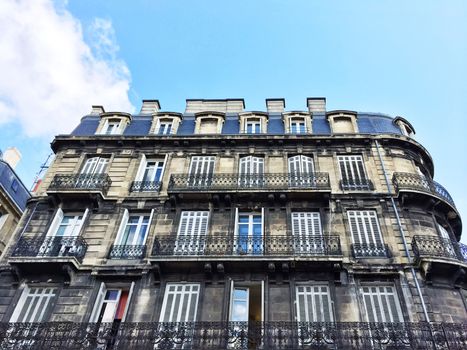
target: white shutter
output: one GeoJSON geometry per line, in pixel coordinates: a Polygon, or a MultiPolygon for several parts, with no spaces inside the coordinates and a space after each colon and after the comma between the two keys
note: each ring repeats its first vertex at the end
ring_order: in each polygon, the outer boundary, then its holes
{"type": "Polygon", "coordinates": [[[135,282],[132,282],[129,290],[128,297],[126,303],[124,312],[122,318],[121,322],[125,322],[127,315],[129,307],[133,293],[134,290],[135,282]]]}
{"type": "Polygon", "coordinates": [[[314,172],[314,168],[313,159],[312,157],[305,156],[301,156],[301,160],[302,170],[303,173],[310,174],[314,172]]]}
{"type": "Polygon", "coordinates": [[[94,169],[93,174],[104,174],[106,171],[107,166],[109,162],[109,159],[107,158],[95,158],[98,159],[97,163],[94,169]]]}
{"type": "Polygon", "coordinates": [[[89,210],[87,207],[82,217],[81,222],[80,222],[78,227],[73,231],[73,235],[76,236],[78,236],[79,235],[81,231],[83,226],[86,219],[89,214],[89,210]]]}
{"type": "Polygon", "coordinates": [[[54,236],[56,233],[60,224],[62,221],[64,217],[64,214],[61,208],[58,208],[55,215],[53,220],[52,221],[51,225],[50,225],[46,235],[49,236],[54,236]]]}
{"type": "Polygon", "coordinates": [[[347,212],[351,231],[352,235],[353,243],[358,243],[367,244],[369,243],[382,244],[383,242],[379,225],[376,213],[373,211],[355,211],[351,210],[347,212]]]}
{"type": "Polygon", "coordinates": [[[402,313],[395,288],[391,286],[372,286],[370,287],[361,287],[361,291],[367,316],[369,322],[403,322],[402,313]]]}
{"type": "Polygon", "coordinates": [[[296,286],[296,288],[297,322],[332,322],[333,318],[332,307],[329,289],[328,285],[310,285],[296,286]]]}
{"type": "Polygon", "coordinates": [[[124,209],[124,211],[121,223],[120,224],[118,232],[115,241],[118,245],[121,240],[127,224],[129,219],[129,213],[128,209],[124,209]]]}
{"type": "Polygon", "coordinates": [[[105,300],[105,308],[101,321],[103,323],[110,323],[114,322],[116,313],[117,311],[121,296],[121,289],[118,289],[118,292],[116,300],[112,300],[112,301],[105,300]]]}
{"type": "Polygon", "coordinates": [[[299,172],[299,168],[300,156],[293,156],[288,158],[289,173],[294,175],[298,173],[299,172]]]}
{"type": "Polygon", "coordinates": [[[143,181],[144,174],[147,166],[147,160],[145,154],[142,154],[140,163],[138,169],[135,179],[135,181],[143,181]]]}
{"type": "Polygon", "coordinates": [[[102,135],[106,133],[108,126],[108,119],[105,119],[101,129],[100,130],[98,134],[101,134],[102,135]]]}
{"type": "Polygon", "coordinates": [[[102,282],[99,289],[94,305],[89,322],[92,323],[97,322],[104,298],[107,290],[104,282],[102,282]]]}
{"type": "Polygon", "coordinates": [[[200,284],[167,284],[160,318],[160,322],[192,322],[196,320],[200,284]]]}
{"type": "Polygon", "coordinates": [[[151,223],[154,215],[154,209],[152,209],[150,213],[150,214],[147,227],[145,234],[145,236],[142,244],[145,245],[146,243],[147,238],[149,235],[151,227],[151,223]]]}

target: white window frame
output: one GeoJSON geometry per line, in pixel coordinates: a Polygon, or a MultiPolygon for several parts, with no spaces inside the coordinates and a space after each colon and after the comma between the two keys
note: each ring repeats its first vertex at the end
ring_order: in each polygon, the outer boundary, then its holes
{"type": "Polygon", "coordinates": [[[46,313],[48,306],[50,311],[52,311],[57,295],[57,288],[49,287],[33,287],[25,286],[20,297],[11,317],[10,322],[43,322],[45,317],[49,316],[46,313]],[[25,306],[27,309],[20,320],[20,317],[25,306]]]}
{"type": "Polygon", "coordinates": [[[106,118],[102,127],[99,133],[101,135],[122,135],[125,124],[124,120],[120,118],[106,118]],[[112,128],[111,132],[110,133],[108,132],[110,124],[116,124],[116,127],[112,128]]]}
{"type": "Polygon", "coordinates": [[[289,120],[289,133],[292,134],[306,134],[307,132],[307,125],[305,117],[290,117],[289,120]],[[303,129],[302,131],[300,127],[298,128],[293,126],[297,124],[303,124],[303,129]],[[295,127],[295,131],[294,129],[295,127]]]}
{"type": "MultiPolygon", "coordinates": [[[[124,288],[115,288],[109,287],[103,282],[101,282],[99,290],[97,295],[95,301],[91,315],[89,321],[91,323],[95,323],[97,322],[103,305],[106,301],[105,296],[108,290],[117,290],[119,291],[117,300],[110,302],[116,305],[115,306],[113,311],[112,320],[114,319],[117,311],[123,289],[124,288]]],[[[129,307],[132,297],[134,289],[135,283],[136,282],[132,282],[129,289],[128,297],[126,303],[124,313],[121,322],[125,322],[129,307]]],[[[100,322],[105,322],[104,320],[100,322]]]]}
{"type": "Polygon", "coordinates": [[[262,133],[262,122],[261,118],[250,117],[244,119],[244,128],[243,133],[248,134],[258,134],[262,133]],[[250,133],[248,130],[249,123],[252,127],[252,129],[250,133]],[[255,129],[259,128],[258,129],[258,130],[255,129]]]}
{"type": "Polygon", "coordinates": [[[261,208],[261,211],[239,211],[239,208],[235,208],[235,227],[234,227],[236,239],[234,243],[234,253],[242,255],[262,255],[264,251],[264,208],[261,208]],[[248,215],[248,232],[246,250],[245,252],[244,245],[242,242],[239,242],[240,238],[239,230],[240,226],[239,219],[241,215],[248,215]],[[255,244],[256,243],[253,238],[254,218],[252,218],[257,215],[261,215],[261,240],[259,245],[255,244]]]}
{"type": "Polygon", "coordinates": [[[157,124],[155,130],[155,134],[160,135],[170,135],[175,133],[174,128],[175,124],[174,119],[166,118],[158,118],[157,120],[157,124]],[[170,125],[170,127],[167,126],[170,125]]]}
{"type": "Polygon", "coordinates": [[[141,159],[135,179],[135,181],[144,182],[162,182],[167,161],[168,155],[166,154],[163,159],[162,157],[156,158],[150,158],[148,159],[145,154],[142,154],[141,159]],[[156,166],[156,171],[154,172],[154,176],[157,172],[157,169],[161,169],[160,175],[159,178],[154,177],[154,179],[150,180],[145,180],[145,176],[147,168],[148,162],[152,162],[161,163],[163,164],[160,166],[156,166]]]}
{"type": "Polygon", "coordinates": [[[329,285],[325,283],[299,283],[295,287],[296,318],[297,322],[334,322],[334,304],[331,295],[329,285]],[[303,307],[305,319],[301,319],[301,310],[303,307]],[[328,312],[326,315],[325,306],[326,301],[328,312]],[[301,305],[301,296],[303,296],[303,305],[301,305]]]}
{"type": "Polygon", "coordinates": [[[131,214],[130,216],[129,210],[125,208],[118,232],[115,241],[115,245],[131,246],[134,245],[145,245],[151,227],[151,223],[153,218],[154,213],[154,209],[147,215],[147,213],[143,214],[131,214]],[[139,217],[138,222],[136,225],[136,231],[134,236],[132,242],[128,243],[129,242],[122,242],[123,237],[127,227],[130,217],[139,217]],[[146,225],[146,229],[142,236],[143,240],[142,244],[136,244],[141,236],[141,231],[144,225],[146,225]],[[147,224],[143,223],[144,219],[146,216],[149,216],[147,224]]]}
{"type": "Polygon", "coordinates": [[[239,159],[239,186],[251,187],[264,186],[264,180],[265,160],[263,157],[249,156],[244,156],[239,159]]]}
{"type": "Polygon", "coordinates": [[[95,156],[97,157],[91,157],[86,159],[82,168],[80,174],[84,175],[105,174],[109,163],[110,158],[105,157],[101,157],[95,156]]]}
{"type": "Polygon", "coordinates": [[[396,289],[394,285],[362,285],[360,288],[360,292],[363,300],[363,304],[365,311],[366,319],[370,322],[386,323],[387,322],[404,322],[403,316],[400,303],[396,289]],[[395,310],[390,306],[390,297],[394,297],[394,304],[395,310]],[[370,316],[370,311],[372,315],[372,319],[370,316]],[[371,305],[367,305],[369,301],[371,305]]]}
{"type": "Polygon", "coordinates": [[[201,286],[199,283],[167,283],[165,289],[164,297],[160,317],[158,322],[193,322],[197,320],[198,305],[201,286]],[[171,310],[167,310],[170,296],[172,295],[170,309],[171,310]],[[190,318],[190,310],[193,306],[193,314],[190,318]],[[184,305],[188,306],[184,311],[183,308],[184,305]],[[178,300],[178,306],[174,302],[178,300]],[[167,311],[169,312],[167,319],[166,316],[167,311]],[[185,298],[189,298],[188,299],[185,304],[185,298]]]}
{"type": "Polygon", "coordinates": [[[365,190],[369,183],[369,179],[366,172],[365,163],[362,155],[337,155],[339,169],[341,176],[342,183],[345,190],[359,190],[363,189],[365,190]]]}

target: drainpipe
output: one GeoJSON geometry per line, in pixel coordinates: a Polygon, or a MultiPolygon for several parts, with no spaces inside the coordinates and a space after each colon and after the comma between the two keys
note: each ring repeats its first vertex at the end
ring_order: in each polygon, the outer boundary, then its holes
{"type": "Polygon", "coordinates": [[[403,227],[402,226],[400,218],[393,195],[392,194],[389,180],[381,153],[379,144],[377,140],[375,140],[375,143],[379,158],[382,168],[386,184],[388,191],[388,195],[391,201],[392,207],[394,211],[400,235],[401,236],[405,252],[416,287],[417,291],[420,298],[423,311],[426,320],[429,324],[430,322],[426,306],[414,267],[413,266],[413,260],[410,254],[403,227]]]}

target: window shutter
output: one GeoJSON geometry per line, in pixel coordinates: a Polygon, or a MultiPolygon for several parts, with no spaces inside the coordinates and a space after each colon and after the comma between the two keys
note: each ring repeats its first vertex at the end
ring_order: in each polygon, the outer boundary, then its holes
{"type": "Polygon", "coordinates": [[[239,173],[242,174],[247,174],[248,157],[242,157],[244,158],[240,158],[240,166],[239,173]]]}
{"type": "Polygon", "coordinates": [[[137,173],[135,179],[135,181],[142,181],[145,179],[143,179],[145,171],[147,164],[147,160],[145,154],[142,154],[141,160],[139,165],[137,173]]]}
{"type": "Polygon", "coordinates": [[[89,210],[87,207],[82,217],[82,219],[79,225],[73,233],[77,236],[80,235],[82,228],[86,219],[89,214],[89,210]]]}
{"type": "Polygon", "coordinates": [[[292,174],[297,174],[299,170],[298,164],[299,160],[298,157],[300,156],[292,156],[294,157],[289,157],[288,161],[289,169],[289,173],[292,174]]]}
{"type": "Polygon", "coordinates": [[[191,228],[190,226],[189,228],[189,223],[191,227],[191,224],[191,223],[189,219],[190,212],[184,211],[181,214],[181,216],[178,233],[179,236],[183,236],[189,234],[187,233],[191,232],[191,228]]]}
{"type": "Polygon", "coordinates": [[[132,296],[134,290],[135,282],[132,282],[131,285],[128,295],[128,297],[126,303],[125,308],[121,322],[125,322],[127,315],[132,296]]]}
{"type": "Polygon", "coordinates": [[[82,169],[81,174],[91,174],[93,173],[99,158],[97,157],[94,157],[87,159],[82,169]]]}
{"type": "Polygon", "coordinates": [[[106,133],[106,131],[108,128],[108,119],[105,119],[101,129],[100,130],[98,134],[102,134],[101,135],[106,133]]]}
{"type": "Polygon", "coordinates": [[[311,212],[313,213],[309,213],[311,217],[312,221],[312,229],[311,231],[313,235],[322,235],[322,230],[320,218],[320,213],[318,212],[311,212]]]}
{"type": "Polygon", "coordinates": [[[150,214],[146,231],[144,239],[142,244],[145,245],[146,243],[147,238],[149,235],[151,227],[152,220],[154,215],[154,209],[152,209],[150,214]]]}
{"type": "Polygon", "coordinates": [[[58,208],[55,215],[53,220],[52,221],[51,225],[50,225],[46,235],[49,236],[54,236],[56,233],[60,224],[62,221],[64,217],[64,214],[61,208],[58,208]]]}
{"type": "Polygon", "coordinates": [[[90,317],[89,322],[93,323],[98,321],[97,320],[102,306],[102,303],[106,293],[106,287],[104,282],[101,282],[101,283],[94,305],[93,310],[90,317]]]}
{"type": "Polygon", "coordinates": [[[115,242],[117,243],[115,244],[119,244],[122,238],[128,222],[129,218],[129,213],[128,209],[124,209],[122,220],[119,227],[115,242]]]}
{"type": "Polygon", "coordinates": [[[109,163],[109,159],[107,158],[95,158],[97,159],[97,163],[94,169],[93,174],[103,174],[106,172],[108,163],[109,163]]]}

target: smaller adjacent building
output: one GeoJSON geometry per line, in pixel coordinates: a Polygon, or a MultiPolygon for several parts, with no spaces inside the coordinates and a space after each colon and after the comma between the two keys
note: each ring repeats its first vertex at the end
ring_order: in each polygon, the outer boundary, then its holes
{"type": "Polygon", "coordinates": [[[14,170],[21,157],[21,155],[16,148],[9,148],[3,153],[0,152],[0,254],[2,254],[7,243],[12,236],[14,231],[17,226],[26,206],[26,202],[30,197],[30,193],[14,170]]]}

